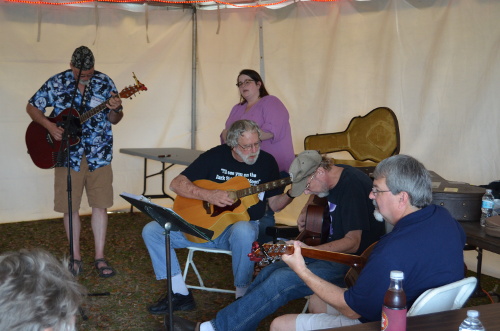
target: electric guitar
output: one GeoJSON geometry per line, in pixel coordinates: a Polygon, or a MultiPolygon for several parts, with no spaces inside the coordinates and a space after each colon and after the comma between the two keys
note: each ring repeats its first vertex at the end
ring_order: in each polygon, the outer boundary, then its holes
{"type": "MultiPolygon", "coordinates": [[[[62,142],[55,140],[43,126],[33,120],[29,125],[27,129],[25,138],[28,152],[35,165],[43,169],[50,169],[63,162],[66,154],[66,148],[62,149],[61,146],[62,142]]],[[[73,116],[73,124],[80,128],[82,123],[106,109],[106,104],[109,99],[96,107],[80,115],[77,110],[70,108],[65,109],[58,115],[54,117],[48,117],[49,121],[56,123],[64,123],[70,114],[73,116]]],[[[147,90],[146,86],[138,81],[134,74],[135,85],[124,88],[119,94],[120,98],[130,98],[138,92],[147,90]]],[[[79,142],[80,138],[76,136],[69,139],[69,145],[72,146],[79,142]]]]}
{"type": "MultiPolygon", "coordinates": [[[[350,287],[354,284],[364,266],[376,243],[372,243],[361,255],[355,255],[328,251],[305,247],[301,247],[301,254],[306,257],[330,261],[344,264],[351,267],[345,277],[346,286],[350,287]]],[[[264,244],[261,246],[256,242],[254,242],[251,253],[248,254],[251,261],[259,262],[260,265],[266,265],[280,260],[283,254],[294,254],[294,246],[285,244],[264,244]]]]}
{"type": "MultiPolygon", "coordinates": [[[[196,185],[202,188],[212,190],[216,189],[221,190],[225,190],[229,192],[234,201],[234,205],[223,207],[219,207],[202,200],[186,198],[178,195],[174,201],[173,210],[191,224],[205,228],[214,231],[213,239],[217,238],[226,228],[226,227],[239,221],[247,221],[251,218],[246,210],[259,202],[257,193],[274,189],[291,183],[290,177],[284,178],[255,186],[251,186],[249,182],[245,177],[237,176],[223,183],[218,183],[207,180],[199,180],[192,182],[196,185]]],[[[192,242],[201,243],[206,242],[206,240],[191,236],[186,234],[186,238],[192,242]]]]}

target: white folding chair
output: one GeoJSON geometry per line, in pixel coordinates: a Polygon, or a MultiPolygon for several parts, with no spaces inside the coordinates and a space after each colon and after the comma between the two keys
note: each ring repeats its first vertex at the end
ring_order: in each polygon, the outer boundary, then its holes
{"type": "Polygon", "coordinates": [[[462,308],[462,307],[468,299],[476,287],[477,279],[474,277],[470,277],[439,287],[427,290],[418,297],[407,314],[407,316],[413,316],[426,314],[462,308]]]}
{"type": "Polygon", "coordinates": [[[228,250],[216,249],[207,248],[191,247],[187,247],[188,251],[189,250],[183,274],[184,281],[185,281],[188,273],[189,266],[191,266],[197,276],[200,285],[198,286],[185,284],[189,288],[196,289],[214,292],[231,293],[235,293],[235,290],[223,289],[207,287],[204,284],[200,274],[194,262],[193,257],[195,251],[199,251],[211,253],[232,255],[232,252],[228,250]]]}

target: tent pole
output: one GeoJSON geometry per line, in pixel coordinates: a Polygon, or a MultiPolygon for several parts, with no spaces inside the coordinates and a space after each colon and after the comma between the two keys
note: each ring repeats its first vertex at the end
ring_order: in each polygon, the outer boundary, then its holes
{"type": "Polygon", "coordinates": [[[197,10],[195,5],[192,6],[193,10],[192,19],[193,24],[192,31],[193,35],[192,36],[192,98],[191,121],[191,149],[196,149],[196,139],[197,127],[196,123],[197,118],[196,91],[196,86],[197,58],[197,10]]]}
{"type": "Polygon", "coordinates": [[[259,42],[260,62],[260,74],[263,81],[265,82],[265,75],[264,56],[264,50],[263,37],[264,39],[263,33],[263,29],[262,8],[259,8],[258,16],[259,30],[259,42]]]}

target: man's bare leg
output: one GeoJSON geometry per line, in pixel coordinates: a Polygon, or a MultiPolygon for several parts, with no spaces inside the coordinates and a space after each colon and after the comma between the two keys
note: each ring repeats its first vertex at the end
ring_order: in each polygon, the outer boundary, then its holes
{"type": "MultiPolygon", "coordinates": [[[[107,208],[92,208],[92,218],[91,220],[94,237],[95,247],[95,260],[104,258],[104,251],[108,221],[107,208]]],[[[107,266],[106,262],[99,262],[97,266],[98,268],[107,266]]],[[[103,270],[103,274],[111,274],[112,270],[107,269],[103,270]]]]}
{"type": "Polygon", "coordinates": [[[296,319],[298,315],[299,314],[287,314],[278,317],[273,320],[270,326],[270,331],[295,331],[296,329],[296,319]]]}

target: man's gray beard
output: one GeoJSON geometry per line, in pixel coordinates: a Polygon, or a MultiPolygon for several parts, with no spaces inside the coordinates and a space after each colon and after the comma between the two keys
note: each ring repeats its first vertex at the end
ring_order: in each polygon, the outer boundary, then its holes
{"type": "Polygon", "coordinates": [[[247,155],[244,154],[237,149],[235,149],[236,153],[241,157],[244,163],[248,165],[253,165],[258,159],[258,155],[259,157],[260,150],[253,154],[247,155]],[[249,161],[249,157],[252,157],[250,156],[255,156],[255,158],[253,161],[249,161]]]}
{"type": "Polygon", "coordinates": [[[90,80],[81,80],[78,82],[82,85],[87,86],[90,82],[90,80]]]}
{"type": "Polygon", "coordinates": [[[384,221],[384,217],[383,216],[378,210],[378,206],[375,200],[372,200],[372,202],[375,208],[373,214],[376,220],[380,222],[382,222],[384,221]]]}
{"type": "Polygon", "coordinates": [[[321,198],[327,197],[329,194],[329,192],[320,192],[322,193],[317,193],[316,195],[321,198]]]}
{"type": "Polygon", "coordinates": [[[382,214],[376,209],[375,209],[373,213],[374,216],[377,221],[382,222],[384,221],[384,218],[382,214]]]}

